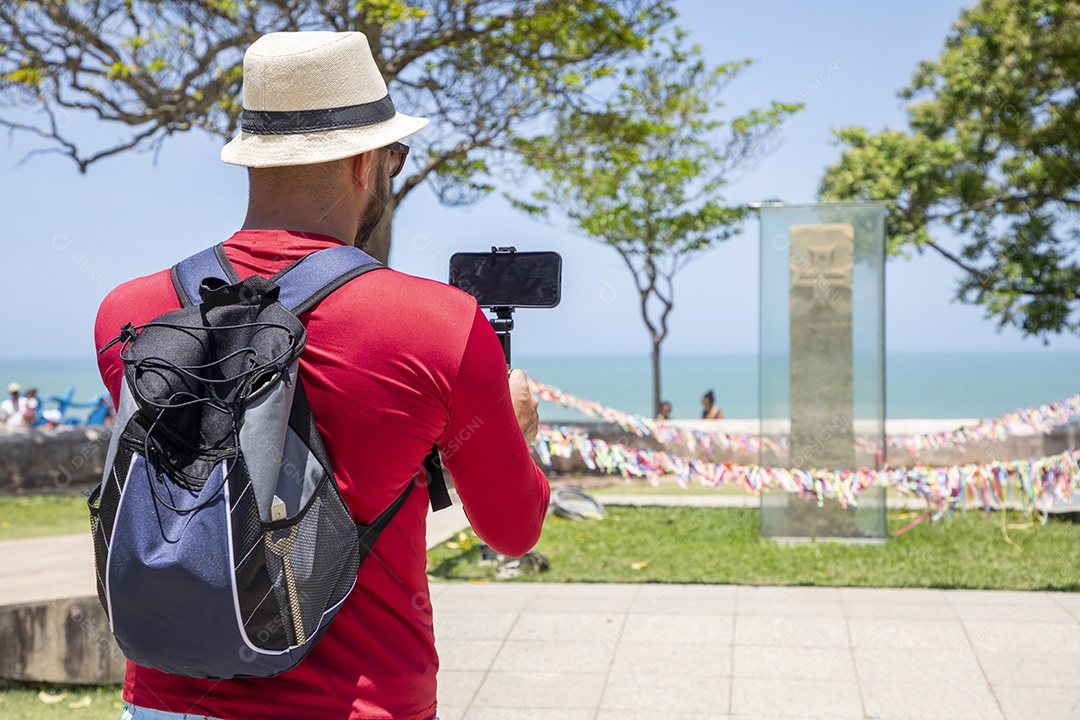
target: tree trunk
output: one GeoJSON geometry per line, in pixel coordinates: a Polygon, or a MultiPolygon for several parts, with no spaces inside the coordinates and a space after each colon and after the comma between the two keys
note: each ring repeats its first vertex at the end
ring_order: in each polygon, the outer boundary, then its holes
{"type": "Polygon", "coordinates": [[[371,257],[387,265],[390,249],[393,218],[399,201],[392,192],[387,198],[385,211],[380,221],[373,231],[368,241],[363,248],[371,257]]]}
{"type": "Polygon", "coordinates": [[[660,341],[654,339],[653,343],[652,358],[653,392],[653,416],[654,418],[660,413],[661,393],[660,356],[660,341]]]}

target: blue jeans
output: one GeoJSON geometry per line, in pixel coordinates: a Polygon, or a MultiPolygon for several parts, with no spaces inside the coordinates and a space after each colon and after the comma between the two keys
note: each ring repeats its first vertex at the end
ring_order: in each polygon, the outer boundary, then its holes
{"type": "Polygon", "coordinates": [[[177,713],[152,709],[134,705],[130,703],[126,703],[120,719],[121,720],[220,720],[208,716],[196,714],[177,713]]]}

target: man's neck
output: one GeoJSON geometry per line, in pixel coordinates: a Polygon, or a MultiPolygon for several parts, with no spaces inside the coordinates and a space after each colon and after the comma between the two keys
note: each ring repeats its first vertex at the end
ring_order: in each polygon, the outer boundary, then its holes
{"type": "Polygon", "coordinates": [[[336,238],[347,244],[352,244],[353,235],[339,223],[323,221],[283,214],[254,214],[249,212],[242,226],[242,230],[287,230],[306,233],[324,235],[336,238]]]}
{"type": "Polygon", "coordinates": [[[353,206],[355,200],[342,190],[314,196],[308,193],[270,192],[266,188],[258,189],[253,188],[242,229],[287,230],[326,235],[336,238],[347,244],[352,244],[358,228],[358,213],[353,206]]]}

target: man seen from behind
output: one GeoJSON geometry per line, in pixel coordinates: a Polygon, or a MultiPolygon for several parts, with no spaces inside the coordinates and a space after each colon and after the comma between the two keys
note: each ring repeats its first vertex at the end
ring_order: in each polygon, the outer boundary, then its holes
{"type": "MultiPolygon", "coordinates": [[[[537,434],[537,403],[519,369],[508,378],[499,341],[472,297],[446,285],[383,269],[354,278],[302,316],[308,337],[299,372],[346,505],[355,521],[368,523],[398,496],[415,475],[433,444],[444,449],[443,459],[475,531],[490,546],[509,557],[525,554],[538,540],[550,493],[545,475],[531,459],[528,446],[537,434]]],[[[255,274],[267,277],[314,251],[339,245],[363,246],[382,215],[393,177],[403,169],[408,149],[401,141],[428,123],[396,112],[364,36],[359,33],[273,33],[256,41],[245,54],[243,131],[221,151],[224,162],[249,167],[250,196],[244,226],[222,245],[241,280],[255,274]]],[[[357,583],[323,637],[297,667],[275,677],[215,681],[176,676],[129,663],[124,686],[125,718],[168,720],[188,716],[231,719],[271,717],[430,720],[436,716],[436,654],[426,572],[427,492],[414,491],[380,537],[359,572],[357,583]]],[[[96,345],[103,348],[127,322],[137,326],[181,306],[167,270],[119,285],[102,303],[96,323],[96,345]]],[[[100,372],[112,396],[118,398],[123,366],[115,345],[99,357],[100,372]]]]}

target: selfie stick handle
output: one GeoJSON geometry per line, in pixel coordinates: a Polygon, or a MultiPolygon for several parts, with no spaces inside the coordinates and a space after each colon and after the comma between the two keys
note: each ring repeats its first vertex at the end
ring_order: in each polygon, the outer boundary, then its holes
{"type": "Polygon", "coordinates": [[[500,341],[503,351],[508,371],[511,369],[511,332],[514,326],[512,315],[514,311],[514,307],[495,307],[491,309],[496,313],[496,318],[490,321],[493,328],[500,341]]]}

